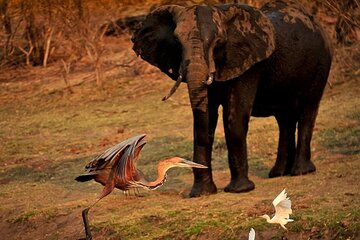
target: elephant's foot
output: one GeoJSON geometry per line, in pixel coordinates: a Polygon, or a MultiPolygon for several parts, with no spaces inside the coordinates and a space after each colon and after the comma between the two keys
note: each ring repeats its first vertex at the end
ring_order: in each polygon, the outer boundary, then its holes
{"type": "Polygon", "coordinates": [[[269,174],[269,178],[273,178],[277,177],[282,176],[285,174],[285,169],[277,166],[276,165],[270,170],[269,174]]]}
{"type": "Polygon", "coordinates": [[[201,182],[195,182],[189,195],[191,197],[198,197],[202,195],[206,195],[215,194],[217,193],[217,189],[216,186],[213,181],[203,182],[199,181],[201,182]]]}
{"type": "Polygon", "coordinates": [[[291,171],[291,174],[292,176],[303,175],[316,171],[316,167],[315,166],[312,162],[313,161],[302,161],[299,163],[295,163],[291,171]]]}
{"type": "Polygon", "coordinates": [[[286,161],[286,163],[280,161],[279,160],[280,164],[278,164],[278,159],[277,161],[270,171],[269,174],[269,178],[273,178],[281,176],[291,175],[291,173],[294,163],[294,159],[292,158],[288,158],[286,161]]]}
{"type": "Polygon", "coordinates": [[[247,178],[239,178],[237,179],[232,179],[230,182],[224,189],[225,192],[230,192],[234,193],[247,192],[252,190],[255,188],[255,184],[250,180],[247,178]]]}

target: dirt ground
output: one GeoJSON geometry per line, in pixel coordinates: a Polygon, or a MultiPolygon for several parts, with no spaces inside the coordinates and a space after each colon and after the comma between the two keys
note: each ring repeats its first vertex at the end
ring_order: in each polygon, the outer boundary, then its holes
{"type": "MultiPolygon", "coordinates": [[[[69,93],[55,64],[48,67],[6,69],[0,76],[0,193],[0,239],[79,239],[85,236],[80,212],[92,203],[103,188],[95,183],[78,183],[73,180],[92,157],[114,144],[136,134],[146,133],[148,143],[141,153],[138,167],[147,175],[154,176],[156,162],[163,157],[175,155],[192,159],[192,118],[186,87],[183,83],[170,101],[162,104],[161,99],[174,83],[157,70],[138,59],[133,61],[130,67],[112,67],[136,58],[132,52],[129,35],[117,38],[109,37],[106,41],[116,50],[106,55],[104,90],[99,90],[96,86],[92,70],[84,59],[69,77],[75,93],[69,93]]],[[[360,47],[358,43],[349,47],[337,46],[330,78],[319,111],[312,144],[312,158],[317,168],[316,173],[297,177],[266,178],[268,173],[275,161],[278,135],[277,125],[273,118],[252,118],[248,138],[249,165],[250,177],[256,184],[256,189],[248,193],[236,194],[224,193],[223,189],[229,181],[229,175],[223,129],[219,120],[214,148],[213,171],[218,193],[214,195],[191,199],[187,197],[193,182],[192,171],[185,169],[171,170],[165,185],[157,191],[141,191],[139,196],[125,196],[119,191],[115,191],[96,205],[89,214],[94,239],[246,239],[251,227],[255,229],[257,239],[360,239],[360,70],[360,47]],[[293,204],[293,222],[287,225],[289,231],[285,231],[278,226],[268,224],[258,216],[272,213],[272,199],[286,187],[293,204]]]]}

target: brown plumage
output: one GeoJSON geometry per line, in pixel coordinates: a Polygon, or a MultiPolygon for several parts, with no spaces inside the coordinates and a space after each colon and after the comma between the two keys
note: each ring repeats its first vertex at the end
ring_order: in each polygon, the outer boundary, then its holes
{"type": "Polygon", "coordinates": [[[158,177],[153,181],[149,181],[136,167],[136,162],[138,159],[139,153],[146,143],[144,139],[146,135],[142,134],[128,139],[108,149],[87,164],[85,168],[86,173],[79,176],[74,180],[81,182],[93,180],[104,185],[102,192],[95,202],[89,207],[83,210],[82,214],[84,222],[86,235],[86,239],[91,239],[91,233],[89,227],[87,216],[89,209],[97,203],[101,199],[111,193],[114,188],[117,188],[124,191],[127,191],[132,188],[142,188],[150,190],[153,190],[161,186],[166,180],[166,172],[173,167],[184,167],[205,168],[207,167],[178,157],[173,157],[165,159],[159,161],[157,169],[158,173],[158,177]]]}

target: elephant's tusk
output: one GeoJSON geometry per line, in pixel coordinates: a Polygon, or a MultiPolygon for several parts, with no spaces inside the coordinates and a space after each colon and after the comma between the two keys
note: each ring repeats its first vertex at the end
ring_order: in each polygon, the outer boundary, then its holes
{"type": "Polygon", "coordinates": [[[213,74],[210,74],[207,80],[203,82],[205,83],[203,84],[210,85],[213,81],[213,74]]]}
{"type": "Polygon", "coordinates": [[[179,76],[173,87],[172,87],[170,91],[167,95],[163,97],[162,101],[164,101],[171,97],[175,92],[179,86],[182,81],[182,75],[179,75],[179,76]]]}

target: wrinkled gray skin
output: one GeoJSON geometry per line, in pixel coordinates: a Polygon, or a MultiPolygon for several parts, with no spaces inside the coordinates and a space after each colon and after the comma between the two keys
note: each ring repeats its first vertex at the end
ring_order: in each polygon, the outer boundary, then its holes
{"type": "Polygon", "coordinates": [[[183,7],[171,5],[158,8],[148,15],[142,26],[133,36],[134,51],[145,60],[156,66],[174,80],[187,82],[194,120],[194,161],[207,166],[209,169],[194,169],[194,182],[190,196],[216,193],[217,189],[213,181],[211,166],[211,154],[215,130],[217,123],[219,106],[223,106],[223,119],[231,178],[231,182],[223,189],[227,192],[245,192],[254,189],[254,184],[248,177],[248,170],[246,138],[250,116],[262,117],[275,116],[279,127],[279,141],[277,158],[274,166],[269,173],[269,177],[306,174],[315,171],[315,167],[311,160],[310,143],[319,105],[330,69],[332,55],[327,39],[318,23],[300,6],[295,1],[273,1],[258,9],[239,4],[183,7]],[[297,144],[295,138],[296,126],[298,130],[297,144]]]}

